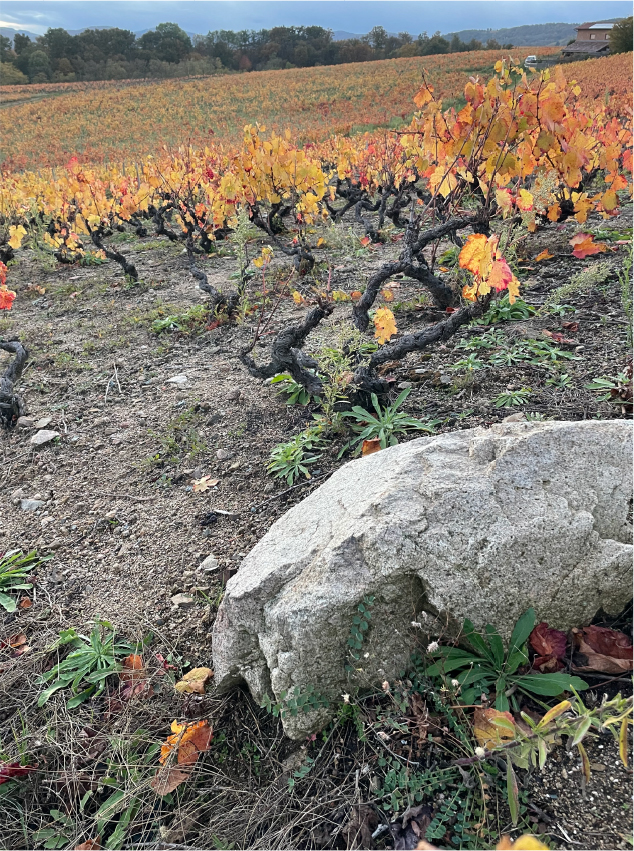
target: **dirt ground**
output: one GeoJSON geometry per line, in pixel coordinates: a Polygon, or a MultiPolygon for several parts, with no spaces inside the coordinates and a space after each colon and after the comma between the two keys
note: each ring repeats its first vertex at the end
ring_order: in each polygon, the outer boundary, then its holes
{"type": "MultiPolygon", "coordinates": [[[[29,349],[29,362],[17,389],[25,399],[27,422],[2,436],[0,551],[19,549],[54,555],[38,569],[32,608],[3,615],[0,638],[19,632],[49,634],[70,625],[84,631],[95,618],[105,618],[129,636],[151,630],[191,665],[211,665],[211,631],[224,584],[245,555],[279,517],[350,457],[336,458],[346,439],[332,441],[313,468],[313,477],[292,489],[265,471],[271,449],[308,425],[318,406],[287,406],[276,388],[248,375],[236,355],[253,337],[256,314],[207,330],[212,318],[189,331],[153,331],[153,322],[206,303],[188,270],[186,254],[166,241],[116,235],[112,242],[136,263],[142,282],[130,285],[114,263],[88,267],[53,265],[37,251],[21,251],[7,282],[18,295],[12,311],[0,320],[2,338],[20,337],[29,349]],[[59,438],[38,448],[29,442],[40,427],[59,431],[59,438]],[[196,494],[191,484],[206,475],[219,482],[208,491],[196,494]],[[211,553],[220,566],[213,572],[198,569],[211,553]],[[43,502],[37,510],[23,510],[23,499],[43,502]]],[[[624,372],[631,357],[617,272],[631,248],[631,208],[607,223],[592,218],[585,228],[610,230],[607,252],[579,261],[570,255],[569,238],[581,228],[574,222],[547,226],[517,250],[523,298],[539,312],[522,319],[464,328],[447,344],[408,357],[386,374],[396,390],[412,388],[402,409],[426,421],[438,420],[437,432],[490,425],[516,413],[568,420],[631,417],[631,406],[605,399],[586,384],[624,372]],[[520,344],[553,339],[548,334],[563,334],[557,371],[528,359],[491,366],[486,358],[520,344]],[[586,288],[565,295],[565,307],[538,314],[548,297],[578,272],[612,266],[586,288]],[[502,393],[527,390],[523,405],[495,406],[502,393]],[[493,349],[463,348],[487,332],[499,335],[493,349]],[[454,365],[474,352],[483,368],[454,365]],[[546,248],[554,257],[536,262],[534,258],[546,248]]],[[[602,766],[584,797],[567,777],[579,777],[577,753],[553,759],[532,790],[534,805],[551,819],[547,826],[552,844],[573,848],[621,848],[630,829],[629,774],[618,761],[618,749],[611,740],[592,744],[591,761],[602,766]]],[[[333,264],[331,286],[349,293],[363,286],[370,272],[398,252],[398,242],[363,250],[347,235],[349,244],[323,253],[333,264]]],[[[396,280],[392,304],[400,331],[407,332],[442,317],[409,281],[396,280]]],[[[203,263],[212,284],[225,287],[237,266],[229,245],[203,263]]],[[[351,306],[343,302],[308,342],[309,352],[334,342],[351,306]]],[[[270,332],[302,317],[304,309],[287,300],[277,314],[270,332]]],[[[265,346],[256,348],[260,361],[266,358],[265,346]]],[[[0,372],[9,358],[1,355],[0,372]]]]}

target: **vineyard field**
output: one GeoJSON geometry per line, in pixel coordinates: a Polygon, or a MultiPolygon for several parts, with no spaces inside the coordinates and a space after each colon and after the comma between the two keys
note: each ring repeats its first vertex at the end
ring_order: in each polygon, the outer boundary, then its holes
{"type": "MultiPolygon", "coordinates": [[[[423,436],[427,450],[441,458],[458,430],[474,429],[470,470],[508,478],[508,490],[532,488],[522,468],[489,454],[488,428],[513,436],[538,429],[546,456],[554,422],[632,418],[632,75],[629,54],[530,72],[521,63],[530,47],[503,61],[497,51],[167,81],[50,85],[11,90],[0,109],[4,127],[0,195],[0,715],[4,720],[0,848],[172,848],[308,849],[421,847],[500,848],[561,848],[560,824],[575,832],[574,849],[615,849],[630,832],[627,715],[601,727],[594,683],[625,684],[627,659],[602,655],[586,693],[573,647],[543,658],[529,640],[545,623],[529,633],[525,624],[537,599],[503,598],[519,619],[508,653],[490,627],[481,627],[491,647],[481,680],[428,667],[371,683],[363,660],[382,651],[374,623],[394,631],[396,604],[357,590],[360,574],[379,575],[397,540],[388,528],[375,558],[362,535],[333,544],[351,560],[326,581],[349,584],[363,601],[350,606],[350,622],[326,612],[342,643],[333,663],[346,679],[293,684],[257,702],[246,688],[220,694],[216,637],[228,612],[226,585],[276,521],[290,530],[315,522],[309,505],[287,514],[348,462],[383,465],[396,478],[391,446],[423,436]],[[473,707],[523,719],[546,750],[512,767],[510,741],[479,738],[473,707]],[[331,728],[306,727],[290,745],[279,722],[303,706],[336,711],[331,728]],[[587,736],[587,750],[562,747],[557,722],[587,736]],[[592,767],[592,809],[577,785],[592,767]],[[541,834],[510,845],[514,807],[518,830],[541,834]],[[21,575],[5,567],[23,552],[21,575]]],[[[440,568],[456,577],[502,552],[488,528],[512,528],[514,497],[485,504],[488,515],[458,522],[441,470],[428,512],[447,511],[447,537],[433,543],[440,568]],[[469,543],[464,565],[447,557],[457,539],[469,543]]],[[[424,659],[434,653],[420,580],[410,581],[404,568],[387,597],[403,592],[404,630],[424,659]]],[[[491,566],[486,594],[514,581],[530,542],[521,531],[513,560],[491,566]]],[[[429,538],[427,523],[404,506],[410,525],[403,551],[415,565],[417,534],[429,538]]],[[[535,489],[535,538],[553,541],[550,509],[535,489]]],[[[299,596],[316,583],[289,562],[288,574],[299,596]]],[[[278,648],[279,672],[296,650],[292,640],[278,648]]],[[[627,609],[600,632],[629,629],[627,609]]],[[[540,561],[545,595],[554,594],[550,566],[540,561]]],[[[579,507],[579,535],[598,535],[579,507]]],[[[616,555],[605,585],[622,587],[616,555]]],[[[617,464],[607,467],[610,487],[621,488],[617,464]]],[[[465,503],[482,512],[467,479],[465,503]]],[[[575,588],[584,560],[563,581],[575,588]]],[[[565,499],[545,480],[547,499],[565,499]]],[[[275,601],[269,619],[284,621],[275,601]]],[[[561,474],[574,482],[572,460],[561,474]]],[[[438,641],[451,641],[444,623],[438,641]]]]}
{"type": "MultiPolygon", "coordinates": [[[[31,102],[4,103],[1,113],[4,126],[12,129],[3,135],[0,157],[4,169],[55,166],[76,155],[82,162],[127,161],[159,151],[164,146],[216,144],[234,144],[241,136],[243,125],[258,122],[277,133],[289,127],[297,144],[321,141],[335,134],[349,134],[372,128],[404,124],[413,115],[412,91],[419,87],[423,70],[440,97],[460,103],[465,80],[470,75],[489,76],[501,51],[481,51],[456,54],[388,60],[334,66],[218,76],[185,80],[106,82],[18,87],[2,87],[0,98],[38,98],[31,102]]],[[[531,52],[546,56],[556,48],[523,48],[513,52],[513,58],[520,62],[531,52]]]]}

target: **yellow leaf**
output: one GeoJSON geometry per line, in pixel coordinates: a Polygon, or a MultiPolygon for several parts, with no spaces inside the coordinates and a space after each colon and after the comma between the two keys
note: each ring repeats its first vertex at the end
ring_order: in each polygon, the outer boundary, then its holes
{"type": "Polygon", "coordinates": [[[546,712],[540,721],[538,727],[546,726],[549,722],[568,710],[571,706],[571,702],[567,700],[564,700],[546,712]]]}
{"type": "Polygon", "coordinates": [[[528,191],[522,188],[519,193],[517,201],[517,205],[519,209],[525,212],[532,210],[534,202],[533,195],[528,191]]]}
{"type": "Polygon", "coordinates": [[[9,228],[10,238],[8,242],[9,246],[15,249],[19,248],[23,239],[26,234],[26,230],[21,224],[16,226],[10,226],[9,228]]]}
{"type": "Polygon", "coordinates": [[[373,319],[375,327],[375,337],[381,346],[393,336],[397,333],[397,327],[395,323],[395,318],[392,312],[387,308],[379,308],[376,312],[373,319]]]}
{"type": "Polygon", "coordinates": [[[432,100],[432,93],[433,89],[431,86],[427,87],[423,86],[417,93],[414,98],[414,103],[420,108],[432,100]]]}
{"type": "Polygon", "coordinates": [[[386,302],[392,302],[394,299],[394,294],[391,289],[385,288],[381,290],[381,294],[383,298],[386,302]]]}
{"type": "Polygon", "coordinates": [[[181,693],[192,693],[205,694],[205,685],[209,679],[213,676],[213,671],[205,667],[191,669],[179,682],[175,684],[175,690],[181,693]]]}
{"type": "Polygon", "coordinates": [[[544,845],[533,835],[526,834],[519,837],[513,843],[507,835],[502,837],[496,847],[497,851],[548,851],[548,846],[544,845]]]}
{"type": "Polygon", "coordinates": [[[481,264],[487,252],[490,252],[487,237],[482,234],[470,234],[459,255],[459,265],[476,275],[480,275],[481,264]]]}
{"type": "Polygon", "coordinates": [[[601,200],[602,207],[605,211],[610,212],[618,207],[619,200],[616,192],[610,189],[603,194],[601,200]]]}
{"type": "Polygon", "coordinates": [[[326,245],[326,240],[322,237],[320,237],[317,241],[317,247],[319,248],[326,245]]]}

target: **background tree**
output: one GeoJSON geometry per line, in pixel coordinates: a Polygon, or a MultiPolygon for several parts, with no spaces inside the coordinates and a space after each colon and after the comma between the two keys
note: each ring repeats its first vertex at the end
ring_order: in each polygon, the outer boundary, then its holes
{"type": "Polygon", "coordinates": [[[633,17],[631,16],[616,23],[612,29],[610,35],[610,49],[611,53],[620,53],[631,52],[633,49],[633,17]]]}
{"type": "Polygon", "coordinates": [[[188,35],[175,23],[168,22],[159,24],[156,29],[143,34],[139,40],[139,47],[143,50],[150,52],[159,60],[171,63],[177,63],[184,59],[192,50],[192,44],[188,35]]]}

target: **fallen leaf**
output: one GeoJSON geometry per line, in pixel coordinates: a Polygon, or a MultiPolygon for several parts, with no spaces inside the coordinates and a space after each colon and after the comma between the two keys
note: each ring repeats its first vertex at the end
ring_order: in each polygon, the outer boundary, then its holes
{"type": "Polygon", "coordinates": [[[360,243],[365,247],[367,247],[371,242],[371,241],[370,237],[366,236],[360,239],[360,243]]]}
{"type": "Polygon", "coordinates": [[[36,766],[23,766],[18,762],[14,762],[10,763],[0,763],[0,785],[11,780],[25,776],[35,770],[36,770],[36,766]]]}
{"type": "Polygon", "coordinates": [[[347,824],[342,828],[342,835],[345,839],[347,849],[364,849],[372,847],[372,834],[378,824],[378,818],[373,807],[367,804],[360,804],[352,808],[347,824]]]}
{"type": "Polygon", "coordinates": [[[549,249],[545,249],[537,255],[534,259],[535,262],[540,262],[544,260],[551,259],[555,256],[547,250],[549,249]]]}
{"type": "Polygon", "coordinates": [[[27,597],[25,597],[20,600],[20,602],[17,606],[21,609],[27,609],[31,608],[33,604],[31,598],[27,597]]]}
{"type": "Polygon", "coordinates": [[[122,682],[128,682],[136,678],[139,679],[139,672],[142,672],[144,667],[143,660],[141,656],[137,654],[131,654],[123,660],[122,666],[123,670],[119,673],[119,677],[122,682]]]}
{"type": "Polygon", "coordinates": [[[174,686],[176,691],[180,693],[192,693],[205,694],[205,685],[210,678],[213,677],[213,671],[205,667],[199,667],[191,670],[178,682],[174,686]]]}
{"type": "Polygon", "coordinates": [[[606,243],[595,243],[593,234],[581,233],[573,237],[568,243],[573,246],[573,256],[579,259],[584,259],[585,257],[604,252],[608,249],[606,243]]]}
{"type": "Polygon", "coordinates": [[[394,294],[391,289],[385,288],[381,289],[381,294],[383,298],[386,302],[392,302],[394,299],[394,294]]]}
{"type": "Polygon", "coordinates": [[[573,665],[574,671],[597,671],[609,674],[619,674],[633,669],[633,647],[628,637],[622,632],[603,627],[591,626],[572,630],[574,643],[576,651],[586,657],[586,665],[573,665]]]}
{"type": "Polygon", "coordinates": [[[101,851],[100,836],[95,839],[90,839],[76,846],[75,847],[74,851],[101,851]]]}
{"type": "Polygon", "coordinates": [[[134,697],[142,695],[149,698],[154,693],[151,685],[147,680],[147,673],[145,669],[142,657],[137,654],[131,654],[123,660],[123,669],[119,674],[120,681],[124,684],[121,690],[121,697],[125,700],[130,700],[134,697]]]}
{"type": "Polygon", "coordinates": [[[474,712],[474,733],[479,745],[488,750],[515,739],[515,723],[512,715],[508,712],[501,712],[493,708],[487,708],[477,707],[474,712]]]}
{"type": "Polygon", "coordinates": [[[397,328],[394,315],[388,308],[380,308],[375,312],[373,320],[375,327],[375,337],[381,346],[392,338],[397,332],[397,328]]]}
{"type": "Polygon", "coordinates": [[[362,456],[366,456],[377,452],[381,450],[380,441],[379,437],[374,439],[364,440],[362,446],[362,456]]]}
{"type": "Polygon", "coordinates": [[[565,667],[562,660],[566,653],[566,634],[548,626],[547,622],[542,622],[534,628],[529,637],[529,643],[537,655],[533,661],[533,668],[543,673],[560,671],[565,667]]]}
{"type": "Polygon", "coordinates": [[[355,300],[361,298],[362,294],[361,291],[355,290],[350,293],[350,297],[355,300]]]}
{"type": "Polygon", "coordinates": [[[174,767],[164,769],[160,769],[150,782],[151,788],[160,796],[165,796],[173,791],[190,777],[191,771],[184,771],[174,767]]]}
{"type": "Polygon", "coordinates": [[[193,492],[198,493],[204,492],[218,484],[220,480],[218,479],[213,479],[208,475],[196,480],[192,480],[193,486],[193,492]]]}
{"type": "Polygon", "coordinates": [[[551,332],[545,329],[542,329],[542,334],[557,343],[564,344],[576,345],[577,341],[567,338],[559,332],[551,332]]]}
{"type": "Polygon", "coordinates": [[[548,846],[544,845],[533,835],[526,834],[519,837],[513,843],[508,835],[502,836],[496,847],[496,851],[548,851],[548,846]]]}
{"type": "Polygon", "coordinates": [[[573,333],[577,332],[579,329],[579,322],[565,322],[561,324],[563,328],[573,333]]]}
{"type": "Polygon", "coordinates": [[[326,245],[326,240],[322,237],[320,237],[317,241],[317,247],[319,248],[326,245]]]}

